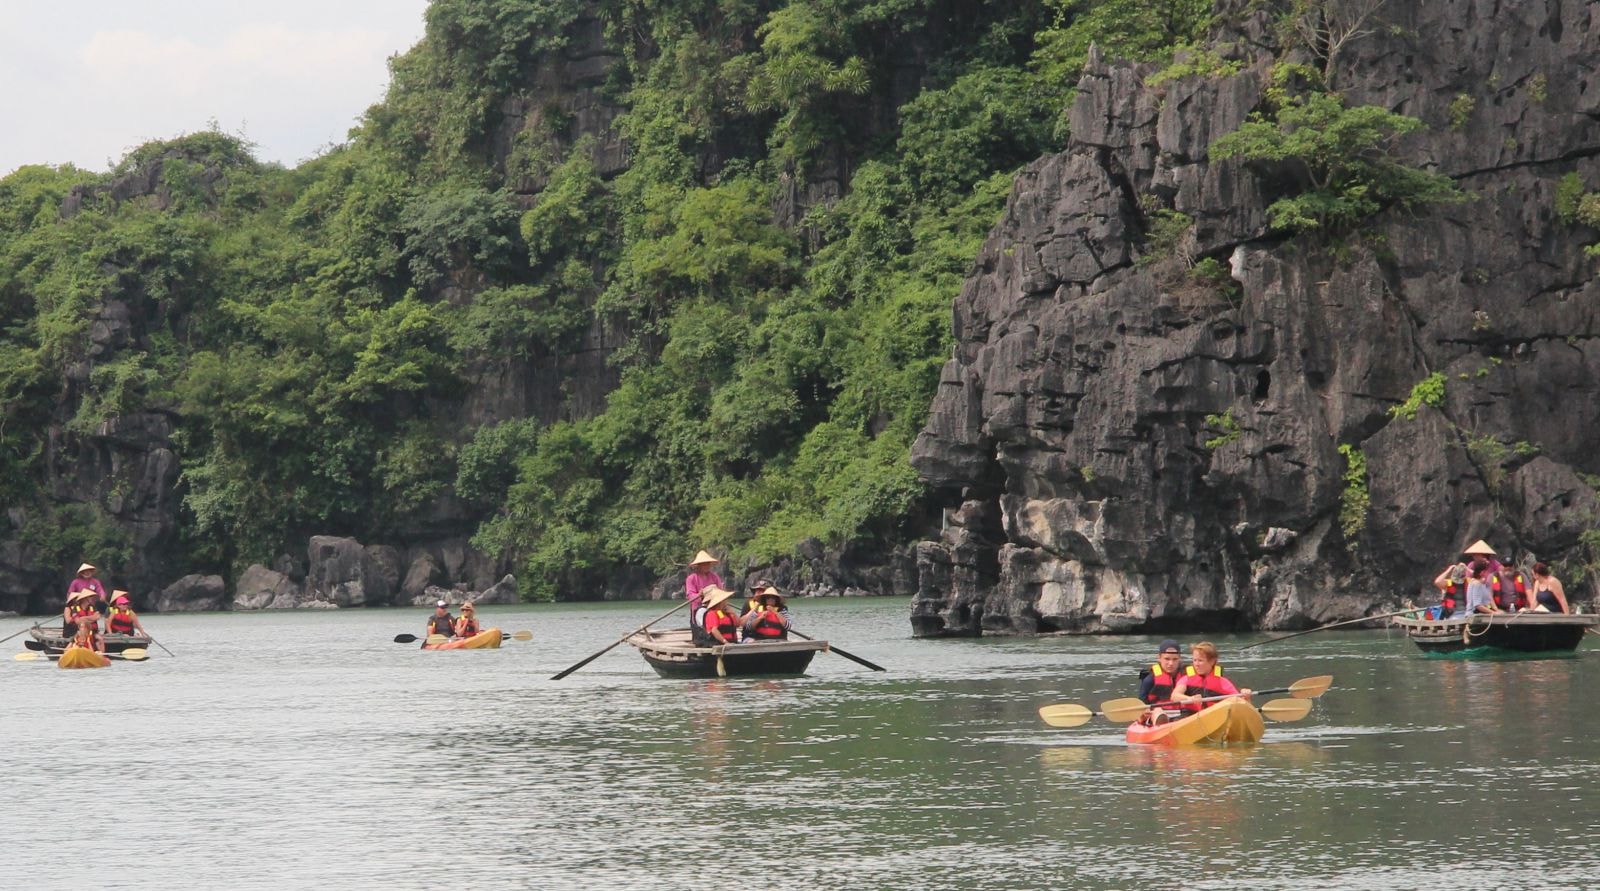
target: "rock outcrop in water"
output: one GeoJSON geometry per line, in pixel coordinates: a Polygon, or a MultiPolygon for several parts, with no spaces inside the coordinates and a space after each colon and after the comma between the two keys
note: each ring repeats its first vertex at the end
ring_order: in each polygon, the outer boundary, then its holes
{"type": "Polygon", "coordinates": [[[1478,536],[1514,556],[1552,561],[1568,571],[1568,596],[1592,597],[1595,575],[1573,577],[1598,558],[1583,537],[1600,518],[1594,431],[1600,423],[1600,262],[1582,251],[1596,233],[1560,222],[1554,210],[1557,180],[1576,171],[1593,188],[1600,180],[1600,6],[1553,1],[1488,7],[1472,3],[1387,4],[1382,25],[1344,47],[1331,72],[1350,105],[1373,104],[1428,123],[1396,148],[1400,157],[1451,176],[1473,200],[1416,212],[1386,211],[1349,237],[1285,238],[1267,231],[1265,208],[1283,192],[1268,170],[1208,159],[1208,146],[1260,107],[1272,57],[1270,24],[1261,18],[1219,40],[1247,65],[1238,75],[1144,84],[1150,70],[1093,59],[1071,114],[1072,144],[1024,173],[954,307],[957,348],[912,461],[948,503],[946,533],[918,549],[920,583],[911,621],[918,635],[1307,626],[1417,599],[1442,563],[1478,536]],[[1165,206],[1195,220],[1187,256],[1227,262],[1234,287],[1202,287],[1148,253],[1153,210],[1165,206]],[[1430,375],[1442,375],[1444,398],[1408,419],[1391,414],[1430,375]]]}

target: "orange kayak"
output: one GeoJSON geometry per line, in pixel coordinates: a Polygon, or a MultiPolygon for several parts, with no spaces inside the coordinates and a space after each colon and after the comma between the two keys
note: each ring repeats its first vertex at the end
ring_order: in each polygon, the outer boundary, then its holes
{"type": "Polygon", "coordinates": [[[72,644],[65,649],[58,660],[58,667],[63,669],[94,668],[110,666],[110,660],[104,656],[92,650],[72,644]]]}
{"type": "Polygon", "coordinates": [[[1265,728],[1261,714],[1251,703],[1241,698],[1232,698],[1219,701],[1195,714],[1154,726],[1143,725],[1136,722],[1128,727],[1125,740],[1132,744],[1178,746],[1205,743],[1254,743],[1262,738],[1265,728]]]}
{"type": "Polygon", "coordinates": [[[437,644],[424,644],[421,649],[430,650],[481,649],[491,649],[500,647],[503,635],[499,628],[488,628],[469,638],[453,640],[437,644]]]}

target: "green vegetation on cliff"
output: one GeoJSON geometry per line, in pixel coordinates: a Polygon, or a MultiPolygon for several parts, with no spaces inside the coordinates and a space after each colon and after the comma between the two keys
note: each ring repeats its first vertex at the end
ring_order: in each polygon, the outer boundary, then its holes
{"type": "MultiPolygon", "coordinates": [[[[401,541],[452,522],[488,553],[513,559],[533,596],[584,598],[620,569],[668,570],[699,546],[726,546],[739,561],[774,561],[811,537],[830,543],[901,540],[923,494],[906,458],[950,349],[950,306],[1020,167],[1064,145],[1064,110],[1092,43],[1110,56],[1180,64],[1168,76],[1233,70],[1201,45],[1213,21],[1210,1],[1102,0],[980,3],[949,0],[610,0],[435,0],[423,43],[392,62],[393,84],[345,145],[293,170],[258,163],[237,139],[207,132],[140,147],[107,175],[32,166],[0,182],[0,491],[40,519],[39,542],[103,541],[122,480],[101,488],[104,511],[50,511],[44,460],[52,424],[79,436],[110,436],[119,418],[164,418],[181,463],[182,537],[174,564],[228,571],[300,546],[312,532],[401,541]],[[496,377],[603,343],[620,382],[598,411],[564,404],[544,418],[479,419],[462,406],[496,377]],[[610,58],[594,99],[615,106],[628,163],[614,167],[551,91],[567,59],[610,58]]],[[[1351,111],[1308,99],[1278,111],[1340,121],[1351,111]]],[[[1340,172],[1310,166],[1313,180],[1341,188],[1340,172]]],[[[1388,120],[1370,122],[1372,134],[1400,132],[1388,120]]]]}

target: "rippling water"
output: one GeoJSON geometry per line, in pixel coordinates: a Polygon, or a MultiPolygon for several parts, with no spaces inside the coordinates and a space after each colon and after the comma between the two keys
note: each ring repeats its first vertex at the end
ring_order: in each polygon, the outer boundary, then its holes
{"type": "Polygon", "coordinates": [[[1327,632],[1228,656],[1251,637],[1216,637],[1232,676],[1259,689],[1332,673],[1335,685],[1305,720],[1273,726],[1257,747],[1163,751],[1129,748],[1109,723],[1051,730],[1034,713],[1040,704],[1130,696],[1155,640],[1135,637],[920,641],[910,639],[906,599],[796,601],[796,627],[891,669],[877,674],[836,656],[820,656],[805,679],[681,681],[661,680],[624,644],[559,683],[549,677],[665,610],[660,603],[487,608],[489,623],[536,636],[491,652],[426,652],[390,641],[397,632],[420,633],[428,610],[148,616],[148,626],[177,656],[72,673],[41,662],[0,662],[1,888],[433,888],[1272,889],[1593,888],[1600,884],[1598,715],[1592,685],[1600,659],[1587,642],[1575,658],[1485,664],[1422,658],[1400,634],[1327,632]]]}

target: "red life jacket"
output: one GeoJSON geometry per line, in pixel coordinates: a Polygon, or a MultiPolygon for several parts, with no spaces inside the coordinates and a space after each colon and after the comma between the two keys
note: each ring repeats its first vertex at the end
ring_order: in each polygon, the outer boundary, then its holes
{"type": "Polygon", "coordinates": [[[120,607],[112,607],[110,613],[108,621],[108,629],[110,633],[127,635],[133,633],[135,627],[133,622],[134,614],[131,609],[120,607]]]}
{"type": "Polygon", "coordinates": [[[93,630],[92,626],[82,626],[72,642],[79,646],[96,652],[99,648],[99,635],[93,630]]]}
{"type": "Polygon", "coordinates": [[[1454,580],[1447,580],[1442,599],[1442,605],[1445,610],[1453,611],[1456,606],[1456,586],[1454,580]]]}
{"type": "MultiPolygon", "coordinates": [[[[1190,695],[1198,693],[1202,696],[1222,695],[1225,691],[1223,686],[1216,682],[1224,676],[1221,664],[1215,664],[1210,674],[1206,675],[1201,675],[1197,673],[1192,665],[1185,669],[1186,683],[1185,692],[1190,695]]],[[[1215,703],[1210,702],[1186,703],[1181,706],[1186,710],[1196,712],[1215,703]]]]}
{"type": "Polygon", "coordinates": [[[706,614],[705,620],[707,633],[714,629],[720,633],[726,642],[731,643],[736,641],[737,635],[738,619],[719,609],[713,609],[706,614]]]}
{"type": "Polygon", "coordinates": [[[1169,700],[1177,681],[1177,676],[1165,674],[1159,663],[1155,663],[1150,666],[1150,675],[1153,679],[1153,686],[1145,701],[1149,703],[1165,702],[1169,700]]]}
{"type": "Polygon", "coordinates": [[[463,638],[473,636],[479,633],[479,626],[475,619],[463,616],[459,622],[456,636],[463,638]]]}
{"type": "Polygon", "coordinates": [[[751,633],[754,637],[764,640],[774,640],[781,639],[786,636],[787,630],[777,614],[770,610],[763,610],[751,629],[751,633]]]}

